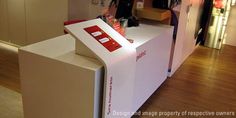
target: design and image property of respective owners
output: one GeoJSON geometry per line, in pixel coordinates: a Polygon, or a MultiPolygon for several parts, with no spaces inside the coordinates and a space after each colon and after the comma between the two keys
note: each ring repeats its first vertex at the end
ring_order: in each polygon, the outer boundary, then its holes
{"type": "Polygon", "coordinates": [[[117,116],[124,117],[132,115],[135,116],[141,116],[150,117],[167,118],[177,118],[175,117],[183,118],[194,117],[198,118],[199,117],[204,118],[213,117],[222,118],[235,117],[236,115],[234,111],[190,111],[184,110],[186,111],[158,111],[160,112],[154,111],[146,111],[130,112],[123,112],[113,111],[112,114],[113,116],[117,116]]]}

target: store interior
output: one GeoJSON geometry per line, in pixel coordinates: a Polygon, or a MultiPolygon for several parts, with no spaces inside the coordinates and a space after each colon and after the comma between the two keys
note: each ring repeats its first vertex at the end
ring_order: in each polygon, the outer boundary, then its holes
{"type": "MultiPolygon", "coordinates": [[[[158,92],[164,86],[168,86],[168,82],[178,78],[178,73],[182,70],[192,70],[183,65],[193,64],[188,60],[194,60],[194,54],[202,56],[200,52],[210,51],[210,54],[220,56],[217,52],[224,52],[225,49],[230,49],[236,46],[236,41],[234,32],[235,28],[235,0],[161,0],[121,0],[63,0],[59,1],[55,0],[20,0],[16,1],[2,0],[0,2],[0,44],[0,64],[0,105],[3,104],[3,107],[0,106],[0,117],[7,118],[48,118],[55,117],[68,118],[69,115],[72,118],[80,117],[87,118],[117,118],[121,117],[128,118],[133,117],[143,110],[148,109],[149,104],[154,100],[153,96],[158,98],[158,94],[163,95],[166,93],[158,92]],[[10,50],[10,52],[1,51],[1,49],[5,50],[10,50]],[[4,59],[8,55],[10,59],[4,59]]],[[[191,79],[191,71],[183,72],[184,78],[191,79]]],[[[157,108],[151,106],[149,110],[153,108],[156,110],[168,110],[158,104],[157,108]]],[[[216,104],[217,108],[220,108],[221,104],[216,104]]],[[[214,62],[204,62],[205,65],[214,62]]],[[[174,107],[182,110],[183,107],[174,107]]],[[[230,101],[232,98],[224,98],[230,101]]],[[[207,71],[214,74],[211,70],[207,71]]],[[[202,106],[198,107],[198,111],[202,106]]],[[[216,102],[219,100],[212,100],[216,102]]]]}

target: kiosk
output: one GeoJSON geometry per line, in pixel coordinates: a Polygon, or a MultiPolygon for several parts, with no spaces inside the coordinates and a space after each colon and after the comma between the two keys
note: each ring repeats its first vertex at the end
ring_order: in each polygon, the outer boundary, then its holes
{"type": "Polygon", "coordinates": [[[135,41],[131,43],[100,19],[96,19],[84,22],[67,26],[66,27],[69,34],[34,44],[24,47],[19,50],[20,69],[25,118],[75,118],[81,117],[82,118],[118,118],[122,117],[127,118],[131,117],[163,82],[167,77],[172,37],[173,27],[165,26],[160,27],[141,23],[139,27],[128,28],[126,32],[126,37],[135,41]]]}

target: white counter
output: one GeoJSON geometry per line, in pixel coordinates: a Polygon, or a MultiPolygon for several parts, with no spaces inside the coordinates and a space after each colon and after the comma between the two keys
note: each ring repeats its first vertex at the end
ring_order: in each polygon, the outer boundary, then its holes
{"type": "MultiPolygon", "coordinates": [[[[102,103],[104,71],[102,63],[97,60],[75,54],[75,39],[69,35],[65,35],[48,40],[24,47],[19,50],[20,69],[23,99],[25,118],[93,118],[97,118],[101,117],[102,110],[101,101],[102,103]]],[[[168,26],[161,27],[144,24],[140,24],[139,27],[128,28],[126,33],[127,37],[134,40],[133,44],[136,48],[137,53],[136,68],[136,75],[134,83],[132,110],[135,111],[148,99],[165,80],[167,75],[172,39],[173,28],[168,26]]]]}
{"type": "Polygon", "coordinates": [[[150,40],[151,39],[153,39],[157,37],[163,33],[163,31],[168,30],[172,27],[165,25],[161,25],[157,26],[159,25],[144,24],[140,24],[140,26],[138,27],[131,27],[126,29],[126,35],[125,37],[129,39],[133,39],[134,41],[133,45],[136,47],[137,47],[150,40]]]}

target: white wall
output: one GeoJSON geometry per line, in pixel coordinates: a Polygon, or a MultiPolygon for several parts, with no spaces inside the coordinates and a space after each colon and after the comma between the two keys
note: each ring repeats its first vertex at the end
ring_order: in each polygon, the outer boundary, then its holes
{"type": "Polygon", "coordinates": [[[7,9],[7,0],[0,0],[0,40],[7,41],[9,41],[8,38],[9,40],[8,35],[8,24],[7,9]]]}
{"type": "Polygon", "coordinates": [[[33,43],[37,42],[60,35],[64,34],[63,29],[64,31],[64,27],[63,22],[67,20],[68,20],[68,0],[0,0],[0,36],[0,40],[6,41],[12,43],[19,45],[24,45],[33,43]]]}
{"type": "Polygon", "coordinates": [[[79,19],[85,19],[89,17],[88,8],[89,10],[89,3],[91,3],[91,1],[89,0],[69,0],[69,18],[70,20],[79,19]]]}
{"type": "Polygon", "coordinates": [[[27,32],[27,43],[29,44],[44,40],[64,34],[63,33],[63,28],[64,30],[63,22],[67,20],[68,14],[68,0],[25,0],[26,8],[26,20],[27,26],[26,24],[27,32]]]}
{"type": "Polygon", "coordinates": [[[187,7],[190,3],[189,4],[189,0],[183,0],[181,6],[180,14],[179,18],[179,22],[177,36],[175,45],[174,50],[173,59],[172,64],[171,71],[170,75],[174,74],[174,73],[179,67],[182,63],[183,62],[182,57],[183,59],[183,51],[184,41],[186,33],[185,34],[186,28],[188,15],[187,12],[187,7]]]}
{"type": "Polygon", "coordinates": [[[235,34],[236,30],[235,28],[236,26],[236,21],[235,23],[236,13],[236,6],[233,6],[232,8],[231,6],[231,10],[227,26],[226,31],[227,36],[226,37],[226,41],[225,43],[229,45],[236,46],[236,40],[235,36],[236,38],[236,32],[235,34]]]}
{"type": "MultiPolygon", "coordinates": [[[[0,34],[1,40],[13,43],[19,45],[25,45],[30,44],[44,40],[64,34],[64,27],[63,22],[69,19],[90,19],[95,18],[100,15],[103,8],[99,3],[98,5],[90,4],[93,2],[90,0],[0,0],[0,34]]],[[[105,0],[105,6],[108,6],[109,0],[105,0]]]]}
{"type": "Polygon", "coordinates": [[[11,43],[17,44],[20,45],[25,45],[26,43],[26,30],[25,13],[25,5],[24,0],[7,0],[7,5],[8,11],[7,9],[8,19],[8,37],[11,43]]]}
{"type": "Polygon", "coordinates": [[[195,30],[197,26],[197,23],[199,11],[201,3],[202,0],[189,0],[189,4],[191,5],[190,10],[188,14],[187,22],[186,31],[185,37],[182,39],[184,39],[183,43],[184,41],[183,55],[183,59],[181,60],[184,60],[194,51],[196,42],[195,37],[195,30]]]}
{"type": "Polygon", "coordinates": [[[26,44],[26,34],[25,17],[24,4],[24,0],[0,0],[0,40],[13,43],[15,44],[22,45],[26,44]]]}
{"type": "Polygon", "coordinates": [[[103,9],[108,7],[110,0],[105,0],[104,3],[105,3],[103,7],[100,3],[96,4],[92,4],[92,0],[69,0],[69,18],[70,20],[77,19],[85,19],[83,20],[93,19],[97,17],[99,15],[101,15],[103,9]]]}

